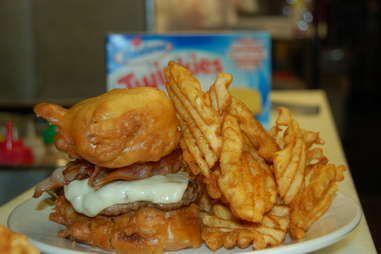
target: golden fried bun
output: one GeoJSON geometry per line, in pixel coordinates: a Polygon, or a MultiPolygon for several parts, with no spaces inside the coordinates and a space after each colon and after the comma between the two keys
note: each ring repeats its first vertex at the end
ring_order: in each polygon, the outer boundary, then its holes
{"type": "Polygon", "coordinates": [[[107,250],[114,250],[118,253],[141,254],[151,253],[152,254],[160,254],[167,250],[169,251],[178,250],[186,248],[199,248],[202,242],[201,237],[201,226],[198,206],[192,204],[189,206],[170,211],[163,211],[156,208],[146,207],[142,207],[135,211],[131,211],[118,216],[105,216],[99,215],[92,218],[76,213],[69,202],[61,195],[56,202],[56,207],[49,217],[51,221],[64,225],[65,229],[61,230],[58,234],[61,237],[81,242],[107,250]]]}
{"type": "Polygon", "coordinates": [[[140,87],[131,89],[115,89],[99,96],[87,99],[67,109],[55,104],[41,103],[34,107],[35,114],[58,126],[58,132],[55,138],[55,144],[58,149],[69,154],[72,158],[82,158],[96,165],[109,168],[115,168],[127,166],[136,162],[155,161],[168,154],[177,146],[180,135],[175,111],[171,101],[162,90],[150,87],[140,87]]]}

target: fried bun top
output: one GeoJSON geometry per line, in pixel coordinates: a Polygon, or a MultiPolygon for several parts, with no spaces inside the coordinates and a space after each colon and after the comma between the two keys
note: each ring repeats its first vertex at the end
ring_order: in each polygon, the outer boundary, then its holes
{"type": "Polygon", "coordinates": [[[179,141],[180,135],[175,110],[170,100],[164,92],[158,89],[150,87],[139,87],[130,89],[114,89],[99,96],[87,99],[67,109],[55,104],[41,103],[34,107],[35,113],[58,127],[58,132],[55,138],[55,144],[57,148],[75,158],[84,159],[94,164],[108,168],[117,168],[127,166],[137,162],[156,161],[168,154],[175,149],[179,141]]]}

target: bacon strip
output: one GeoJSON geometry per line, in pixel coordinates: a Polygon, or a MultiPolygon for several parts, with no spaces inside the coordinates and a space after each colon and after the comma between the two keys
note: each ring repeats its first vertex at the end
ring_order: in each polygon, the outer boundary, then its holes
{"type": "Polygon", "coordinates": [[[90,185],[95,188],[99,188],[110,182],[117,180],[122,180],[129,181],[147,178],[156,175],[161,175],[178,172],[182,166],[181,150],[175,150],[175,151],[156,162],[135,163],[135,164],[125,167],[116,169],[111,169],[95,166],[87,161],[77,160],[70,163],[65,167],[57,168],[51,175],[36,186],[34,197],[36,198],[42,195],[43,192],[59,188],[75,180],[79,180],[89,178],[90,185]]]}
{"type": "Polygon", "coordinates": [[[80,160],[75,161],[71,162],[65,167],[60,167],[54,170],[51,175],[36,186],[35,191],[33,197],[37,198],[47,191],[56,189],[65,185],[69,183],[74,180],[83,179],[90,176],[94,170],[94,166],[86,161],[80,160]]]}
{"type": "Polygon", "coordinates": [[[137,163],[132,165],[114,170],[110,172],[110,170],[96,167],[94,174],[90,177],[89,182],[91,186],[95,188],[99,188],[108,183],[112,181],[119,180],[124,180],[129,181],[142,179],[156,175],[161,175],[178,172],[180,170],[182,161],[181,158],[181,154],[180,150],[177,150],[164,157],[160,160],[156,162],[137,163]]]}
{"type": "Polygon", "coordinates": [[[55,169],[51,176],[45,179],[36,186],[35,191],[33,197],[36,198],[41,196],[43,192],[58,188],[58,187],[62,186],[62,184],[64,181],[64,177],[63,172],[65,169],[65,167],[60,167],[56,169],[55,169]]]}

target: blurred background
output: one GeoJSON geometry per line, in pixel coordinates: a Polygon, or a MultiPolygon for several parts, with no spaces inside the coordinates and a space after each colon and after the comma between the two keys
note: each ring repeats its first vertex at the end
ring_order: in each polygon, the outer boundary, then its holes
{"type": "Polygon", "coordinates": [[[326,90],[345,153],[363,205],[374,239],[381,239],[381,223],[377,215],[381,213],[381,199],[379,185],[380,166],[377,161],[381,139],[380,131],[381,89],[378,60],[381,56],[380,25],[380,2],[375,0],[208,0],[183,0],[180,7],[177,0],[154,0],[140,1],[124,0],[102,1],[98,0],[64,1],[38,0],[34,1],[22,0],[0,0],[0,141],[6,139],[6,128],[10,129],[15,139],[23,140],[23,149],[35,158],[35,162],[0,167],[0,205],[37,183],[55,167],[65,163],[65,157],[52,147],[55,129],[44,122],[35,118],[32,112],[33,104],[46,100],[68,106],[84,98],[97,95],[106,90],[104,36],[110,32],[131,33],[140,32],[159,33],[205,31],[269,31],[272,38],[272,86],[273,90],[288,89],[321,89],[326,90]],[[13,126],[7,125],[8,119],[12,120],[13,126]],[[27,151],[28,147],[33,147],[32,151],[27,151]]]}

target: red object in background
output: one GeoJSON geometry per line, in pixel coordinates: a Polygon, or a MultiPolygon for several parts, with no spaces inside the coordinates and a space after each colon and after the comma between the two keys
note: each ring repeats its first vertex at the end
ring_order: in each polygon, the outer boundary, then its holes
{"type": "Polygon", "coordinates": [[[25,147],[22,140],[15,140],[13,136],[13,126],[11,121],[7,121],[6,126],[6,138],[4,142],[0,142],[0,164],[23,165],[29,165],[33,163],[33,158],[32,151],[27,147],[25,147]]]}
{"type": "Polygon", "coordinates": [[[285,71],[274,71],[272,75],[272,80],[275,81],[289,81],[295,79],[295,75],[291,72],[285,71]]]}

